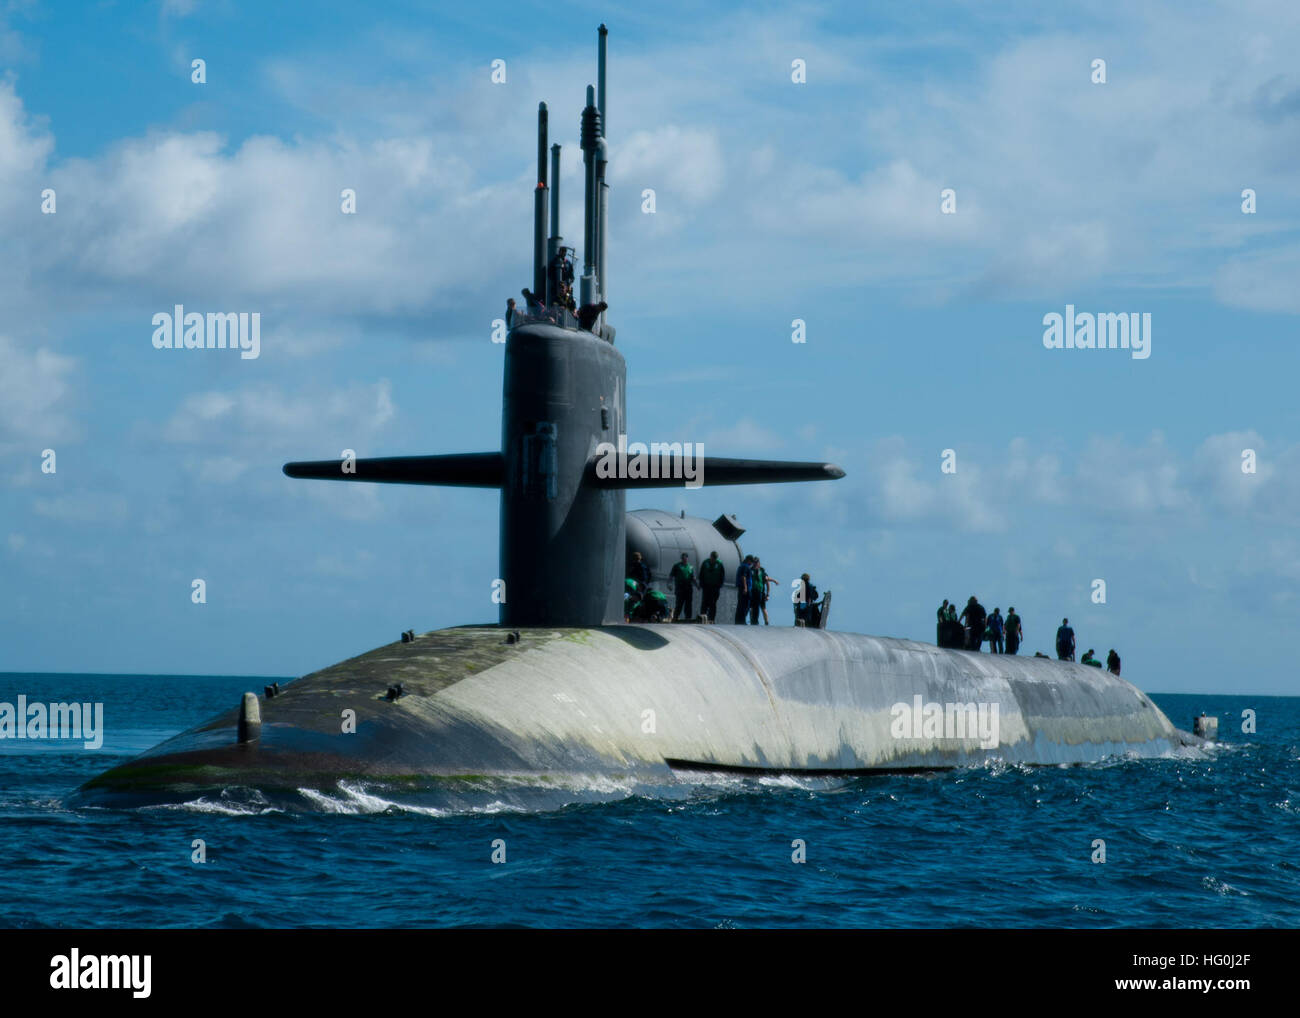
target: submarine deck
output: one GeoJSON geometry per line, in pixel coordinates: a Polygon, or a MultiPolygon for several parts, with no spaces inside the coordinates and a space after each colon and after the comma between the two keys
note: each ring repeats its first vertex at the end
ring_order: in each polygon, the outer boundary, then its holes
{"type": "Polygon", "coordinates": [[[585,629],[520,629],[517,643],[504,626],[484,625],[439,630],[387,645],[287,683],[275,698],[261,700],[261,737],[243,744],[237,742],[238,706],[89,781],[84,789],[163,788],[181,790],[232,784],[282,787],[358,778],[413,781],[495,775],[616,774],[673,779],[674,769],[822,774],[949,768],[1000,759],[1031,764],[1082,763],[1118,754],[1164,755],[1201,741],[1176,729],[1143,692],[1116,676],[1074,663],[950,650],[915,641],[812,629],[683,625],[616,625],[585,629]],[[998,731],[899,731],[901,705],[977,706],[998,731]],[[386,690],[400,682],[404,695],[390,702],[386,690]]]}

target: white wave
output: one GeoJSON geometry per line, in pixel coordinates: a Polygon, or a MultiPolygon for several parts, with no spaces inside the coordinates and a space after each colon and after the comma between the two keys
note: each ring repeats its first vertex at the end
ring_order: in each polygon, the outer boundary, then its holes
{"type": "Polygon", "coordinates": [[[526,807],[496,799],[485,804],[450,807],[438,807],[380,794],[381,789],[355,782],[341,781],[336,785],[337,794],[302,786],[296,790],[315,807],[325,812],[347,815],[369,815],[380,814],[393,810],[425,816],[440,817],[456,814],[493,814],[509,812],[523,813],[529,811],[526,807]]]}
{"type": "Polygon", "coordinates": [[[150,805],[140,807],[142,811],[153,812],[168,812],[173,811],[236,816],[261,815],[286,812],[283,808],[256,802],[216,801],[201,797],[187,802],[150,805]]]}
{"type": "Polygon", "coordinates": [[[543,781],[532,775],[504,775],[490,779],[490,783],[480,787],[511,789],[537,789],[595,793],[603,795],[631,795],[640,787],[637,781],[629,776],[619,778],[605,774],[565,773],[546,777],[543,781]]]}
{"type": "Polygon", "coordinates": [[[374,794],[358,784],[341,781],[336,786],[340,795],[335,795],[308,787],[301,787],[296,790],[315,807],[324,812],[348,815],[366,815],[383,813],[393,809],[433,816],[445,816],[446,810],[400,802],[374,794]]]}
{"type": "Polygon", "coordinates": [[[1213,876],[1205,876],[1201,882],[1203,887],[1221,896],[1237,895],[1240,896],[1249,896],[1249,892],[1236,887],[1225,882],[1213,876]]]}
{"type": "Polygon", "coordinates": [[[762,775],[757,780],[757,784],[764,787],[770,787],[794,789],[807,789],[811,788],[810,779],[802,779],[792,774],[783,774],[779,775],[762,775]]]}

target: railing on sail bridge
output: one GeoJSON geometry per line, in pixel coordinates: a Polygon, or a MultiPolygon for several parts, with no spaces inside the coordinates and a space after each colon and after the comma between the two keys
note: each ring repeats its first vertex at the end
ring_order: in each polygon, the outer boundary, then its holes
{"type": "Polygon", "coordinates": [[[516,307],[508,324],[509,329],[526,324],[548,324],[579,331],[580,327],[577,317],[566,308],[558,306],[543,307],[539,305],[531,305],[524,308],[516,307]]]}

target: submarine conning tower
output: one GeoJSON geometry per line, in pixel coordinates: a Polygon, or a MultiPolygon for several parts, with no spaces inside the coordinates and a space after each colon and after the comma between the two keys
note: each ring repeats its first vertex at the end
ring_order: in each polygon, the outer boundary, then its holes
{"type": "MultiPolygon", "coordinates": [[[[480,453],[295,462],[284,465],[284,473],[295,478],[498,488],[500,492],[500,577],[506,582],[499,622],[509,626],[593,626],[622,622],[622,579],[625,545],[625,493],[628,488],[680,487],[688,483],[674,467],[670,450],[649,471],[597,469],[616,450],[620,467],[631,452],[626,443],[626,365],[604,313],[594,314],[594,307],[607,299],[606,278],[609,151],[605,139],[607,29],[599,26],[597,87],[588,85],[580,132],[584,164],[583,264],[577,300],[584,327],[559,301],[564,266],[558,232],[560,145],[551,146],[548,174],[548,109],[539,103],[531,292],[537,300],[513,314],[505,343],[501,450],[480,453]]],[[[834,464],[696,457],[693,464],[697,484],[748,484],[838,479],[844,473],[834,464]]]]}

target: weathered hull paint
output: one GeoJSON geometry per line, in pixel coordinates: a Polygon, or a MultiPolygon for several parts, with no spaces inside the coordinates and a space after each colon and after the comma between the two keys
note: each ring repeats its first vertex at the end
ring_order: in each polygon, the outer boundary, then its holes
{"type": "Polygon", "coordinates": [[[91,781],[84,790],[188,790],[233,784],[256,787],[325,787],[347,777],[405,780],[598,775],[672,781],[673,767],[828,774],[973,766],[991,760],[1040,765],[1085,763],[1116,755],[1160,756],[1201,741],[1177,729],[1139,689],[1115,676],[1086,666],[1050,660],[947,650],[923,643],[810,629],[687,625],[624,625],[585,629],[524,629],[514,645],[500,627],[464,627],[427,633],[408,644],[392,644],[300,679],[263,704],[261,738],[249,745],[236,744],[237,709],[230,711],[91,781]],[[977,737],[898,739],[892,729],[895,704],[912,704],[918,695],[924,702],[998,705],[998,745],[982,747],[977,737]],[[393,703],[383,699],[387,687],[401,681],[407,694],[393,703]],[[356,733],[342,733],[347,710],[356,711],[356,733]]]}

